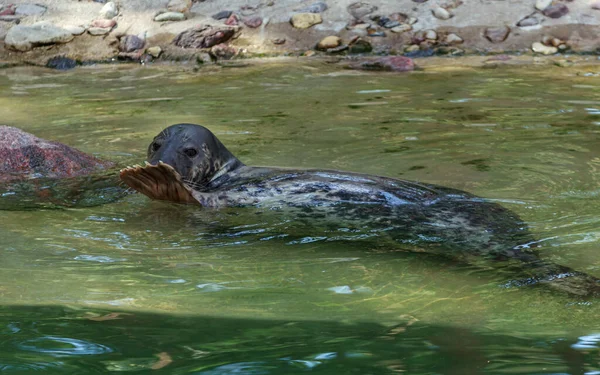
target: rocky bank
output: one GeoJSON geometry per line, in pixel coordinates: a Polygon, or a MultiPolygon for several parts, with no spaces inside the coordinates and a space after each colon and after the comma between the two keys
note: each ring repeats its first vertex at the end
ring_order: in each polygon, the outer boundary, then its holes
{"type": "MultiPolygon", "coordinates": [[[[125,60],[148,62],[158,60],[190,61],[199,63],[236,58],[290,55],[335,55],[344,56],[399,55],[413,56],[519,53],[550,55],[565,53],[598,53],[600,46],[600,0],[312,0],[308,1],[286,0],[120,0],[111,1],[101,0],[2,0],[0,6],[0,63],[9,64],[30,63],[66,69],[82,62],[125,60]]],[[[369,63],[361,63],[357,67],[368,69],[411,70],[413,64],[407,59],[383,59],[369,63]]]]}

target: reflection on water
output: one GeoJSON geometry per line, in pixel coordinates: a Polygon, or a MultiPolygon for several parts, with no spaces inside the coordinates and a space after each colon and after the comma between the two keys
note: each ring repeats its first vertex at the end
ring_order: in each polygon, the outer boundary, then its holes
{"type": "MultiPolygon", "coordinates": [[[[37,186],[25,185],[1,197],[0,230],[0,302],[7,307],[0,312],[0,371],[19,373],[68,373],[134,371],[211,374],[332,373],[595,373],[598,369],[598,302],[556,294],[546,288],[503,288],[508,277],[502,271],[413,252],[420,249],[394,243],[383,234],[341,227],[315,231],[307,224],[240,210],[214,211],[150,201],[137,194],[123,196],[123,189],[105,190],[102,180],[60,182],[49,196],[36,197],[37,186]]],[[[208,125],[227,146],[247,164],[302,168],[339,169],[427,182],[465,190],[490,199],[514,211],[526,221],[545,259],[600,277],[598,246],[600,149],[598,143],[600,77],[585,74],[586,68],[520,68],[516,70],[427,71],[401,75],[338,71],[329,66],[297,64],[224,69],[209,68],[193,73],[170,68],[118,67],[84,68],[62,73],[28,68],[0,70],[0,116],[2,122],[114,161],[123,166],[142,162],[150,139],[169,123],[190,122],[208,125]]]]}

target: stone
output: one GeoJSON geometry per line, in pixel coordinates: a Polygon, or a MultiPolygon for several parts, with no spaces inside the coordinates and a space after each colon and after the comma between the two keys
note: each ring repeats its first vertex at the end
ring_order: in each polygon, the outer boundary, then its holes
{"type": "Polygon", "coordinates": [[[383,27],[388,28],[390,29],[401,25],[402,24],[398,21],[395,21],[391,20],[386,22],[383,24],[383,27]]]}
{"type": "Polygon", "coordinates": [[[45,22],[39,22],[30,26],[20,25],[13,26],[7,33],[4,41],[5,45],[11,49],[22,51],[27,51],[38,46],[70,42],[74,37],[69,31],[45,22]]]}
{"type": "Polygon", "coordinates": [[[508,36],[510,32],[510,28],[507,26],[503,26],[505,27],[499,27],[487,28],[484,33],[485,38],[489,40],[490,42],[495,43],[500,43],[507,39],[508,36]]]}
{"type": "Polygon", "coordinates": [[[210,50],[210,54],[212,58],[219,60],[228,60],[232,58],[236,55],[238,51],[233,47],[223,43],[213,46],[210,50]]]}
{"type": "Polygon", "coordinates": [[[534,42],[536,43],[533,43],[531,48],[534,52],[546,55],[549,55],[554,54],[558,52],[558,48],[557,48],[553,46],[546,46],[543,44],[539,42],[534,42]]]}
{"type": "Polygon", "coordinates": [[[15,13],[16,9],[14,4],[11,4],[6,7],[7,8],[2,8],[2,10],[0,12],[0,16],[11,16],[15,15],[15,13]]]}
{"type": "Polygon", "coordinates": [[[403,50],[406,52],[415,52],[420,50],[420,46],[416,44],[412,44],[408,46],[403,50]]]}
{"type": "Polygon", "coordinates": [[[306,29],[318,24],[322,23],[322,18],[320,14],[310,13],[298,13],[293,15],[290,21],[293,27],[300,29],[306,29]]]}
{"type": "Polygon", "coordinates": [[[127,52],[125,53],[132,52],[137,50],[144,49],[145,41],[139,37],[135,35],[126,35],[120,39],[119,48],[120,52],[127,52]]]}
{"type": "Polygon", "coordinates": [[[176,21],[180,21],[185,20],[185,16],[183,13],[177,12],[164,12],[166,13],[161,13],[157,15],[154,17],[154,21],[159,22],[176,21]]]}
{"type": "Polygon", "coordinates": [[[413,25],[418,22],[418,19],[414,17],[409,17],[406,22],[407,24],[412,25],[413,25]]]}
{"type": "Polygon", "coordinates": [[[316,2],[305,8],[298,10],[299,13],[321,13],[327,10],[328,8],[327,4],[323,2],[316,2]]]}
{"type": "Polygon", "coordinates": [[[412,59],[404,56],[386,56],[374,60],[370,60],[351,65],[350,67],[357,69],[367,70],[388,71],[401,72],[410,71],[414,70],[414,63],[412,59]]]}
{"type": "Polygon", "coordinates": [[[402,25],[392,28],[391,31],[395,33],[400,33],[407,32],[412,30],[412,26],[407,24],[402,24],[402,25]]]}
{"type": "Polygon", "coordinates": [[[555,19],[560,18],[565,15],[569,13],[569,9],[565,4],[561,3],[559,3],[551,5],[544,9],[542,13],[547,17],[555,19]]]}
{"type": "Polygon", "coordinates": [[[64,29],[68,31],[73,35],[79,35],[83,34],[86,30],[86,28],[82,26],[75,26],[69,25],[71,26],[65,26],[64,29]]]}
{"type": "Polygon", "coordinates": [[[537,10],[542,11],[552,4],[552,1],[554,0],[536,0],[535,7],[537,10]]]}
{"type": "Polygon", "coordinates": [[[276,38],[272,40],[272,43],[276,45],[280,45],[285,44],[286,40],[285,38],[276,38]]]}
{"type": "Polygon", "coordinates": [[[441,20],[447,20],[451,18],[452,16],[450,12],[445,9],[441,7],[435,7],[432,11],[433,15],[437,18],[441,20]]]}
{"type": "Polygon", "coordinates": [[[401,23],[406,23],[406,22],[409,18],[406,14],[398,12],[390,14],[389,19],[393,21],[397,21],[401,23]]]}
{"type": "Polygon", "coordinates": [[[98,19],[91,22],[90,27],[99,28],[106,28],[111,29],[116,25],[116,21],[112,19],[98,19]]]}
{"type": "Polygon", "coordinates": [[[67,70],[75,68],[77,65],[77,61],[73,59],[63,56],[58,56],[52,58],[47,61],[46,66],[46,67],[59,70],[67,70]]]}
{"type": "Polygon", "coordinates": [[[199,26],[185,31],[181,33],[174,39],[173,43],[177,46],[184,48],[210,48],[218,44],[225,43],[234,36],[235,32],[234,28],[218,27],[214,27],[206,25],[204,26],[199,26]]]}
{"type": "Polygon", "coordinates": [[[162,48],[159,46],[153,46],[146,49],[146,53],[155,58],[157,58],[161,55],[162,51],[162,48]]]}
{"type": "Polygon", "coordinates": [[[326,50],[340,46],[342,44],[342,40],[337,36],[328,36],[324,38],[317,44],[316,49],[319,50],[326,50]]]}
{"type": "Polygon", "coordinates": [[[535,13],[531,15],[527,16],[517,22],[517,26],[520,27],[529,27],[538,25],[541,21],[536,17],[535,13]]]}
{"type": "Polygon", "coordinates": [[[127,61],[131,60],[132,61],[141,61],[144,54],[144,50],[135,50],[137,51],[129,52],[119,52],[117,56],[118,56],[119,60],[123,60],[127,61]]]}
{"type": "Polygon", "coordinates": [[[348,50],[350,46],[346,45],[341,45],[336,47],[327,49],[326,52],[330,54],[335,54],[343,52],[348,50]]]}
{"type": "Polygon", "coordinates": [[[315,53],[317,52],[311,50],[304,52],[304,54],[303,55],[307,57],[311,57],[317,54],[315,53]]]}
{"type": "Polygon", "coordinates": [[[225,21],[225,24],[229,26],[235,26],[239,25],[239,19],[237,15],[235,14],[231,14],[229,18],[225,21]]]}
{"type": "Polygon", "coordinates": [[[361,38],[358,38],[352,42],[349,46],[349,53],[353,54],[370,53],[373,49],[373,48],[370,42],[361,38]]]}
{"type": "Polygon", "coordinates": [[[433,41],[437,40],[437,34],[435,30],[427,30],[424,35],[424,38],[428,40],[433,40],[433,41]]]}
{"type": "Polygon", "coordinates": [[[367,35],[370,37],[386,37],[386,36],[385,32],[381,31],[377,31],[374,29],[368,29],[367,31],[367,35]]]}
{"type": "Polygon", "coordinates": [[[463,43],[463,39],[456,34],[455,33],[451,33],[447,35],[445,39],[445,43],[452,45],[453,44],[459,44],[463,43]]]}
{"type": "Polygon", "coordinates": [[[113,29],[111,28],[93,27],[89,27],[87,31],[90,35],[96,36],[105,35],[109,33],[113,29]]]}
{"type": "Polygon", "coordinates": [[[23,4],[19,4],[16,8],[14,12],[15,15],[22,16],[41,16],[45,13],[47,9],[45,6],[38,4],[32,4],[27,3],[23,4]]]}
{"type": "Polygon", "coordinates": [[[167,5],[167,10],[171,12],[185,13],[189,11],[192,6],[192,0],[170,0],[167,5]]]}
{"type": "Polygon", "coordinates": [[[106,19],[111,19],[117,16],[118,14],[118,8],[116,4],[114,2],[110,1],[105,4],[102,8],[99,13],[100,17],[106,19]]]}
{"type": "Polygon", "coordinates": [[[366,16],[367,15],[372,13],[378,9],[378,7],[365,2],[359,2],[351,4],[347,7],[347,11],[356,19],[360,19],[366,16]]]}
{"type": "Polygon", "coordinates": [[[232,14],[233,12],[228,10],[224,10],[212,15],[212,18],[216,20],[220,20],[229,18],[232,14]]]}
{"type": "Polygon", "coordinates": [[[257,28],[261,26],[263,22],[263,19],[259,16],[252,16],[250,17],[245,17],[243,20],[243,22],[247,27],[252,28],[257,28]]]}

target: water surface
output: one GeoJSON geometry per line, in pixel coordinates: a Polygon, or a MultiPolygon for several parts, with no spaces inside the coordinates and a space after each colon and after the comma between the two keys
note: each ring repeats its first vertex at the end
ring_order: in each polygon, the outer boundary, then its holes
{"type": "MultiPolygon", "coordinates": [[[[502,274],[425,255],[397,251],[391,243],[352,238],[348,233],[319,231],[307,236],[291,222],[271,222],[237,210],[210,211],[157,202],[134,193],[113,204],[60,210],[18,210],[0,212],[0,323],[0,371],[59,373],[137,371],[210,374],[335,373],[596,373],[600,371],[599,300],[581,300],[541,288],[504,288],[502,274]]],[[[246,164],[288,167],[337,169],[415,180],[457,188],[492,199],[519,214],[542,244],[542,257],[600,278],[599,242],[600,79],[595,68],[542,67],[499,69],[426,70],[409,74],[379,74],[340,70],[329,65],[295,63],[263,65],[232,69],[210,67],[195,71],[164,67],[111,66],[79,68],[65,73],[24,67],[0,70],[0,121],[124,165],[142,162],[150,139],[170,123],[189,122],[206,125],[246,164]]]]}

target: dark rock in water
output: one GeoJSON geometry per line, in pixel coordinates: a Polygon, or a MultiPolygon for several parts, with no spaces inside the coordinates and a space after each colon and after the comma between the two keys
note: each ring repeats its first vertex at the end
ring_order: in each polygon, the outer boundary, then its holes
{"type": "Polygon", "coordinates": [[[234,36],[235,32],[233,28],[217,27],[213,27],[206,25],[187,30],[181,33],[174,39],[173,43],[177,46],[184,48],[208,48],[226,42],[234,36]]]}
{"type": "Polygon", "coordinates": [[[213,46],[210,51],[210,55],[213,59],[218,60],[228,60],[232,58],[237,54],[237,50],[233,47],[229,46],[226,44],[219,44],[214,46],[213,46]]]}
{"type": "Polygon", "coordinates": [[[59,57],[54,57],[48,60],[46,64],[46,67],[59,70],[67,70],[75,68],[77,65],[77,61],[73,59],[67,57],[61,56],[57,56],[59,57]]]}
{"type": "Polygon", "coordinates": [[[48,141],[37,137],[20,129],[7,126],[0,126],[0,166],[0,182],[43,177],[50,178],[61,178],[81,176],[103,169],[112,167],[113,163],[101,160],[58,142],[48,141]]]}
{"type": "Polygon", "coordinates": [[[373,49],[372,44],[367,41],[363,39],[359,38],[349,44],[349,53],[354,54],[368,53],[372,51],[373,49]]]}
{"type": "Polygon", "coordinates": [[[126,35],[120,39],[119,48],[120,52],[126,52],[126,53],[135,51],[144,48],[145,42],[144,40],[135,35],[126,35]]]}
{"type": "Polygon", "coordinates": [[[427,48],[425,49],[419,49],[414,51],[406,52],[404,55],[407,57],[413,58],[428,57],[435,55],[435,50],[432,48],[427,48]]]}
{"type": "Polygon", "coordinates": [[[263,21],[263,20],[261,17],[257,16],[253,16],[251,17],[247,17],[243,19],[243,23],[247,26],[251,28],[257,28],[262,25],[263,21]]]}
{"type": "Polygon", "coordinates": [[[307,7],[302,9],[298,10],[299,13],[321,13],[328,9],[328,7],[326,3],[322,2],[316,2],[318,3],[314,3],[307,7]]]}
{"type": "Polygon", "coordinates": [[[351,65],[350,67],[356,69],[369,70],[402,72],[414,70],[414,63],[412,59],[404,56],[388,56],[380,58],[374,60],[370,60],[351,65]]]}
{"type": "Polygon", "coordinates": [[[226,19],[230,17],[232,13],[232,11],[228,10],[223,10],[213,15],[212,18],[216,20],[226,19]]]}
{"type": "Polygon", "coordinates": [[[141,61],[144,54],[144,50],[143,49],[139,49],[132,52],[120,52],[117,57],[121,60],[130,61],[141,61]]]}
{"type": "Polygon", "coordinates": [[[551,5],[546,8],[543,10],[543,14],[548,17],[556,19],[561,17],[569,13],[569,9],[565,4],[561,3],[556,3],[558,4],[551,5]]]}

